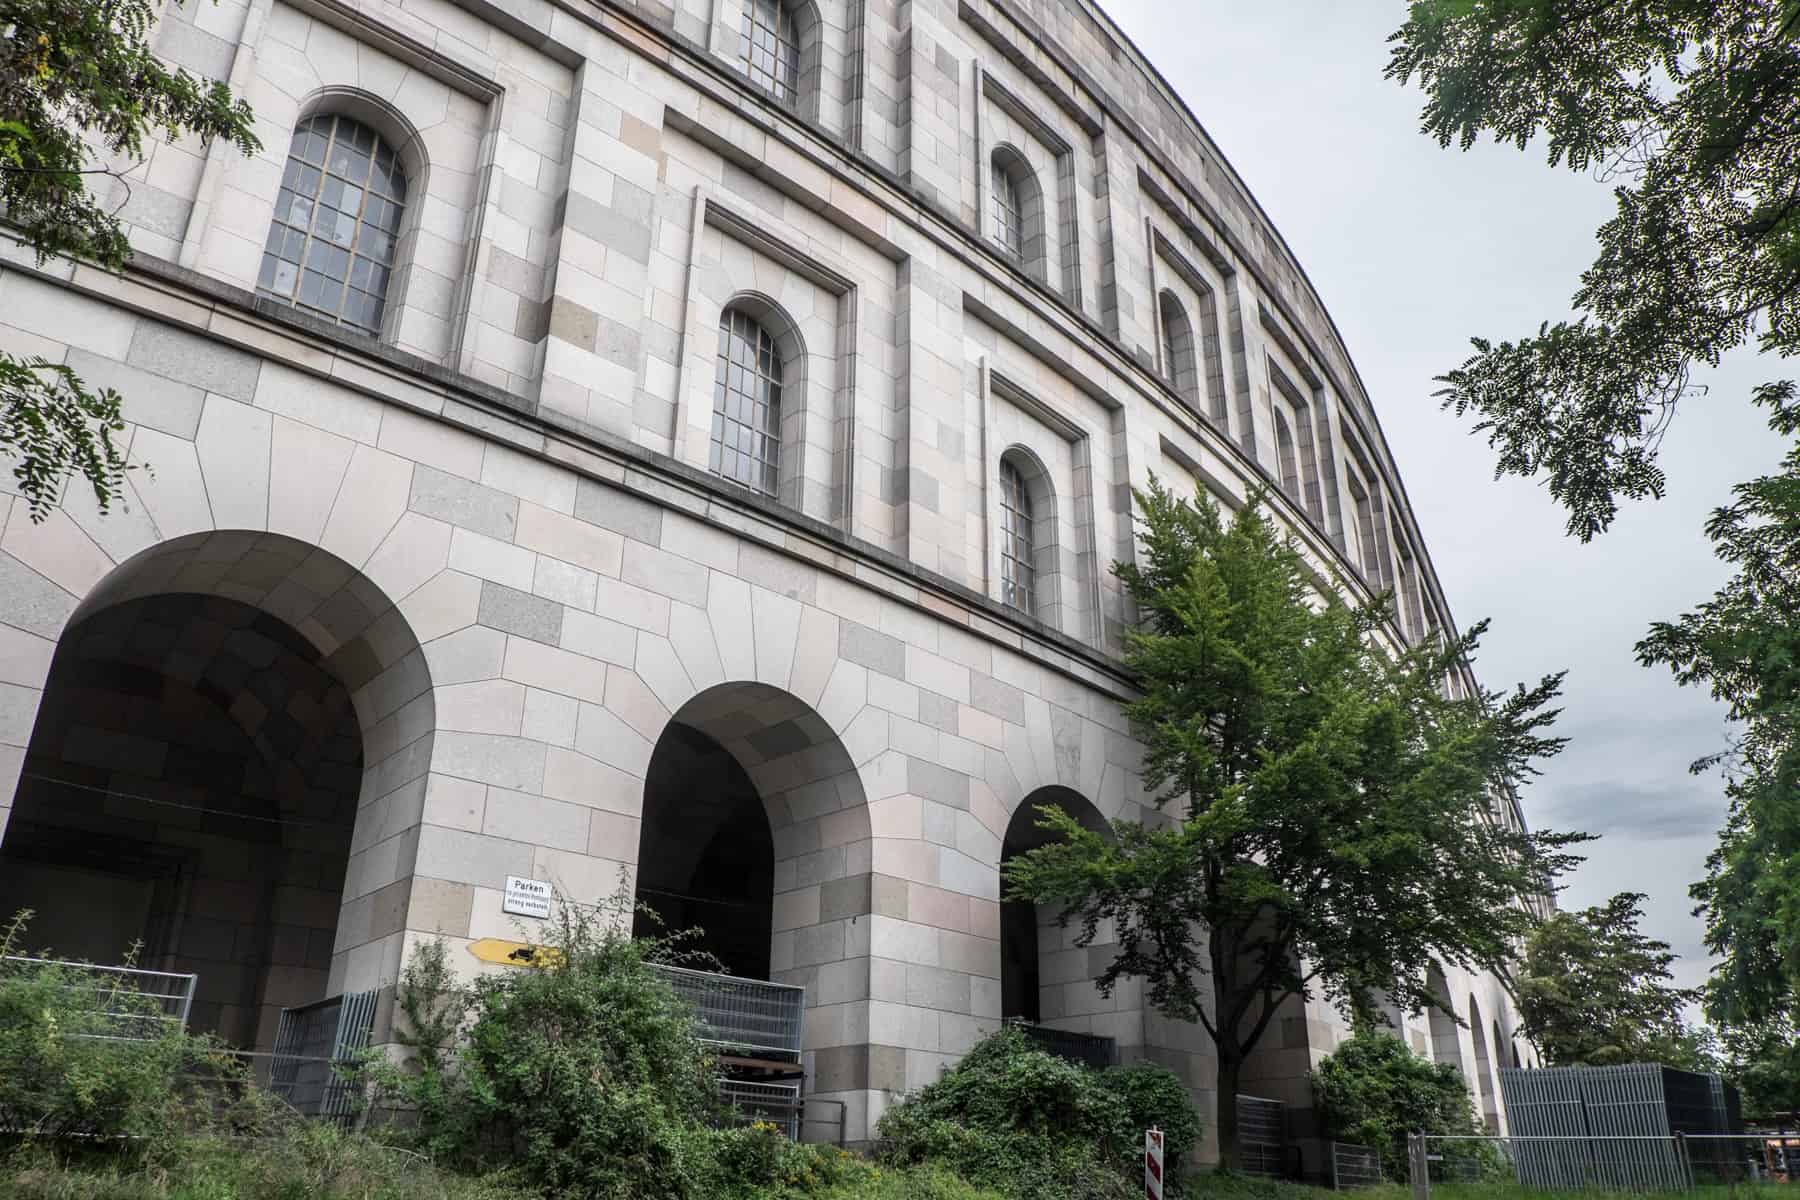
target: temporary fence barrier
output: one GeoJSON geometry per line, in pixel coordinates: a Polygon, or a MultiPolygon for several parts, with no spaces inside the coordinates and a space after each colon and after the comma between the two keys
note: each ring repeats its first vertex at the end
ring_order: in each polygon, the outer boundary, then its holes
{"type": "Polygon", "coordinates": [[[21,956],[0,957],[0,971],[55,970],[67,988],[91,991],[97,1000],[97,1008],[106,1015],[109,1032],[101,1036],[141,1039],[154,1038],[169,1028],[185,1029],[191,1013],[197,986],[196,974],[155,971],[126,966],[104,966],[72,961],[21,956]]]}
{"type": "Polygon", "coordinates": [[[1290,1169],[1285,1108],[1279,1101],[1243,1095],[1236,1098],[1241,1169],[1247,1173],[1273,1178],[1280,1178],[1292,1173],[1290,1169]]]}
{"type": "Polygon", "coordinates": [[[1369,1146],[1332,1141],[1329,1145],[1331,1186],[1338,1191],[1382,1184],[1385,1180],[1379,1151],[1369,1146]]]}
{"type": "Polygon", "coordinates": [[[1415,1200],[1426,1200],[1434,1183],[1491,1184],[1510,1194],[1521,1188],[1551,1192],[1683,1193],[1707,1185],[1800,1182],[1800,1133],[1676,1134],[1663,1135],[1507,1136],[1477,1135],[1412,1135],[1409,1144],[1409,1175],[1415,1200]]]}
{"type": "Polygon", "coordinates": [[[374,1020],[377,991],[344,994],[301,1007],[282,1009],[278,1023],[270,1073],[270,1090],[288,1101],[301,1114],[346,1122],[356,1113],[356,1092],[344,1069],[368,1046],[374,1020]]]}
{"type": "Polygon", "coordinates": [[[1089,1033],[1065,1030],[1016,1019],[1007,1022],[1008,1027],[1016,1029],[1041,1050],[1075,1064],[1100,1069],[1118,1065],[1117,1041],[1113,1038],[1089,1033]]]}
{"type": "Polygon", "coordinates": [[[791,1063],[800,1063],[805,992],[802,987],[658,964],[656,970],[666,978],[677,994],[695,1009],[704,1040],[728,1054],[791,1063]]]}

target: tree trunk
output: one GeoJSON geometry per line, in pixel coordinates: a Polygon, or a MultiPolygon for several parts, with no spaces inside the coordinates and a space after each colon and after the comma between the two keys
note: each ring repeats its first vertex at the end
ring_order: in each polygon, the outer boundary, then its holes
{"type": "Polygon", "coordinates": [[[1216,1072],[1217,1132],[1221,1169],[1235,1171],[1241,1168],[1238,1121],[1237,1100],[1242,1064],[1241,1056],[1220,1046],[1216,1072]]]}

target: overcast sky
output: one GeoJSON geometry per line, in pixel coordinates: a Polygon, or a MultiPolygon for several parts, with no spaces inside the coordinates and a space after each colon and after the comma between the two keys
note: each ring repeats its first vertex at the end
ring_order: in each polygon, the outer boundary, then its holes
{"type": "Polygon", "coordinates": [[[1444,149],[1418,132],[1421,94],[1383,79],[1387,35],[1405,19],[1400,0],[1297,0],[1255,5],[1233,0],[1101,0],[1187,102],[1289,243],[1340,329],[1382,421],[1457,623],[1494,622],[1476,669],[1490,688],[1568,668],[1561,732],[1573,741],[1524,797],[1527,820],[1538,828],[1579,828],[1603,835],[1561,899],[1565,908],[1596,904],[1620,889],[1647,892],[1647,929],[1680,951],[1679,979],[1697,984],[1708,968],[1686,887],[1701,875],[1724,810],[1720,780],[1687,774],[1690,761],[1723,745],[1721,712],[1704,693],[1676,687],[1666,670],[1640,668],[1631,651],[1652,620],[1673,617],[1710,595],[1727,574],[1701,532],[1705,518],[1737,481],[1775,466],[1781,448],[1747,400],[1754,383],[1780,376],[1779,364],[1746,354],[1701,380],[1711,393],[1686,402],[1664,447],[1669,495],[1628,509],[1610,532],[1586,547],[1563,535],[1564,514],[1535,482],[1492,479],[1493,451],[1432,401],[1433,378],[1466,358],[1470,336],[1518,337],[1564,314],[1612,204],[1609,189],[1592,178],[1549,168],[1542,153],[1485,145],[1466,153],[1444,149]]]}

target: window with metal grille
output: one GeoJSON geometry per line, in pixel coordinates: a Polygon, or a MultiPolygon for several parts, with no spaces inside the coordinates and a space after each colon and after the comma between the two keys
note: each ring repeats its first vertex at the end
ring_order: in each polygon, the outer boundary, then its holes
{"type": "Polygon", "coordinates": [[[369,334],[379,334],[407,192],[407,179],[395,153],[369,127],[341,115],[323,114],[302,122],[294,133],[259,276],[257,293],[369,334]]]}
{"type": "Polygon", "coordinates": [[[997,151],[992,162],[991,202],[994,240],[1009,254],[1016,259],[1023,259],[1023,226],[1024,216],[1017,174],[997,151]]]}
{"type": "Polygon", "coordinates": [[[711,434],[710,467],[715,473],[772,497],[778,489],[783,362],[775,338],[758,322],[739,309],[726,309],[720,320],[720,348],[715,377],[715,407],[711,434]]]}
{"type": "Polygon", "coordinates": [[[742,27],[745,72],[751,82],[786,101],[796,100],[798,93],[799,44],[796,24],[793,15],[781,0],[744,0],[742,27]]]}
{"type": "Polygon", "coordinates": [[[1036,615],[1033,520],[1032,503],[1023,473],[1015,462],[1004,457],[1000,463],[1001,535],[1001,596],[1003,603],[1030,615],[1036,615]]]}

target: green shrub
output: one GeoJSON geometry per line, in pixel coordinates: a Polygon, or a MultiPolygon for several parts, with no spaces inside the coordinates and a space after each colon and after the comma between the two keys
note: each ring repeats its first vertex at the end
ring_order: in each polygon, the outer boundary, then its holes
{"type": "MultiPolygon", "coordinates": [[[[0,961],[0,1129],[19,1136],[161,1139],[228,1121],[253,1119],[241,1102],[247,1092],[244,1069],[211,1038],[192,1035],[163,1017],[154,1001],[135,996],[119,976],[80,963],[0,961]]],[[[0,959],[26,956],[24,940],[31,913],[20,912],[0,934],[0,959]]]]}
{"type": "Polygon", "coordinates": [[[904,1164],[939,1163],[966,1179],[1016,1197],[1049,1200],[1065,1196],[1085,1200],[1138,1194],[1136,1167],[1143,1129],[1155,1122],[1170,1133],[1168,1162],[1176,1165],[1198,1136],[1199,1120],[1178,1080],[1167,1070],[1146,1063],[1099,1073],[1038,1050],[1019,1030],[1004,1029],[981,1042],[938,1080],[888,1109],[877,1126],[889,1161],[904,1164]]]}
{"type": "Polygon", "coordinates": [[[1413,1054],[1403,1042],[1389,1034],[1367,1029],[1358,1032],[1321,1061],[1312,1078],[1319,1114],[1329,1133],[1339,1140],[1366,1145],[1379,1151],[1389,1179],[1407,1179],[1406,1134],[1417,1131],[1433,1134],[1466,1134],[1479,1132],[1468,1090],[1459,1069],[1449,1064],[1434,1063],[1413,1054]]]}
{"type": "Polygon", "coordinates": [[[466,990],[455,988],[438,952],[421,950],[402,983],[400,1001],[414,1061],[371,1071],[381,1103],[405,1111],[414,1128],[396,1132],[442,1161],[473,1171],[512,1166],[523,1181],[544,1194],[598,1200],[691,1200],[712,1172],[704,1129],[722,1115],[714,1061],[698,1037],[694,1017],[651,964],[681,953],[682,939],[633,938],[629,933],[632,902],[623,895],[596,909],[558,902],[544,943],[553,950],[541,968],[482,977],[466,990]]]}

